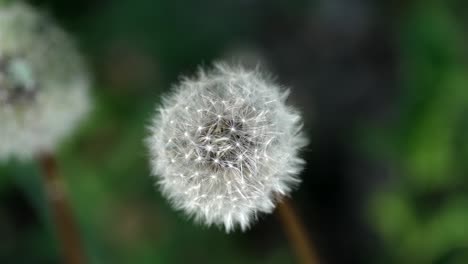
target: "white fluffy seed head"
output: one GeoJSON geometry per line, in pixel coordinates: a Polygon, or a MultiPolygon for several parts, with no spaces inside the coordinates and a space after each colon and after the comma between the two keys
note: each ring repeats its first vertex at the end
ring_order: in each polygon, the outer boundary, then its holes
{"type": "Polygon", "coordinates": [[[89,109],[89,103],[88,88],[90,84],[89,77],[81,58],[67,35],[45,16],[27,5],[13,0],[12,3],[3,4],[0,8],[0,160],[15,157],[21,159],[29,158],[41,151],[52,151],[63,137],[71,132],[89,109]]]}
{"type": "Polygon", "coordinates": [[[223,225],[228,233],[238,225],[242,230],[248,228],[259,212],[269,213],[273,211],[277,197],[286,195],[299,183],[298,174],[301,170],[304,162],[298,156],[298,152],[307,142],[301,131],[301,117],[296,111],[285,105],[287,92],[282,92],[281,88],[258,70],[252,71],[246,70],[239,66],[235,67],[217,63],[213,70],[207,71],[201,70],[196,77],[185,79],[175,87],[173,94],[166,98],[153,121],[151,128],[151,135],[148,140],[151,156],[151,166],[163,193],[177,209],[181,209],[197,220],[208,225],[223,225]]]}

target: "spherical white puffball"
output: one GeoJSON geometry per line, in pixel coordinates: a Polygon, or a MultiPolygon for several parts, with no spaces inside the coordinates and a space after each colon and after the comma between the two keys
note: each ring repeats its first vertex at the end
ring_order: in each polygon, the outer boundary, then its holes
{"type": "Polygon", "coordinates": [[[38,12],[28,5],[14,1],[0,6],[0,160],[12,158],[23,159],[29,159],[40,152],[53,151],[61,140],[72,131],[88,111],[90,106],[88,90],[90,85],[90,79],[81,57],[66,33],[59,28],[46,16],[38,12]]]}
{"type": "Polygon", "coordinates": [[[298,174],[302,170],[304,162],[298,155],[299,150],[308,142],[301,131],[302,125],[299,113],[285,104],[288,92],[284,91],[267,76],[258,70],[247,70],[241,67],[219,63],[209,71],[200,70],[196,77],[185,79],[175,87],[173,93],[165,98],[154,119],[150,128],[151,134],[147,141],[150,150],[152,170],[157,179],[164,196],[168,198],[175,208],[185,211],[188,215],[207,225],[223,225],[227,233],[238,226],[244,231],[256,219],[259,212],[268,213],[272,212],[279,197],[287,195],[300,181],[298,174]]]}

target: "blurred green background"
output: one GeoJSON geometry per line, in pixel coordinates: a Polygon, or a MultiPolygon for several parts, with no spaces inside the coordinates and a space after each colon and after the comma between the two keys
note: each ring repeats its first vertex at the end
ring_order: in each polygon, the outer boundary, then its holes
{"type": "MultiPolygon", "coordinates": [[[[311,1],[247,0],[224,0],[191,1],[173,0],[114,0],[90,1],[33,0],[29,3],[45,10],[73,35],[88,61],[95,78],[93,90],[94,110],[82,127],[61,146],[58,156],[91,263],[297,263],[276,215],[262,215],[252,230],[227,235],[221,230],[199,226],[172,209],[155,188],[148,169],[147,151],[142,140],[149,134],[146,127],[161,97],[181,75],[194,73],[199,65],[210,65],[213,60],[226,59],[251,65],[261,61],[284,85],[291,87],[290,102],[302,111],[311,143],[304,153],[308,165],[302,175],[303,183],[292,197],[324,263],[468,263],[468,2],[462,0],[400,1],[333,0],[311,1]]],[[[44,198],[37,163],[8,162],[0,165],[0,263],[61,263],[58,244],[44,198]]]]}

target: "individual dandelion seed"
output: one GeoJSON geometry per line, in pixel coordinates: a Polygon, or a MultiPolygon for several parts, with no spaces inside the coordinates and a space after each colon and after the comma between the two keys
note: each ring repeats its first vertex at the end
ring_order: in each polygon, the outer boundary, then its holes
{"type": "Polygon", "coordinates": [[[302,125],[299,113],[285,104],[288,92],[283,90],[266,75],[258,70],[247,70],[242,67],[218,63],[213,69],[206,71],[200,70],[196,77],[184,79],[174,88],[174,92],[165,99],[151,125],[151,135],[148,140],[151,157],[152,172],[157,178],[162,191],[175,207],[207,225],[223,225],[227,233],[238,226],[243,230],[247,229],[260,212],[269,213],[273,211],[278,197],[287,195],[300,181],[298,174],[302,169],[304,161],[298,156],[299,150],[306,145],[306,139],[301,131],[302,125]]]}
{"type": "Polygon", "coordinates": [[[61,140],[75,128],[89,108],[88,86],[91,84],[81,58],[67,34],[57,27],[47,17],[25,4],[18,2],[13,2],[0,6],[0,160],[15,157],[21,159],[31,158],[41,152],[52,151],[61,140]]]}

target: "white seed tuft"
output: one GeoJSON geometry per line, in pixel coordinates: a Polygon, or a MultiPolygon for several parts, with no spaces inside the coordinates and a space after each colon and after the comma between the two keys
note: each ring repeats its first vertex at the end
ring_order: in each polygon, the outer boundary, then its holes
{"type": "Polygon", "coordinates": [[[88,89],[90,83],[88,74],[77,51],[67,35],[45,16],[26,4],[14,1],[0,6],[0,159],[6,159],[14,157],[21,159],[30,158],[42,151],[51,151],[55,149],[58,142],[71,132],[89,109],[89,102],[88,89]]]}
{"type": "Polygon", "coordinates": [[[184,211],[197,220],[206,224],[224,226],[227,233],[238,226],[243,230],[247,229],[255,219],[259,212],[268,213],[272,212],[279,194],[286,195],[300,182],[298,174],[302,169],[304,162],[298,155],[299,150],[306,145],[306,140],[301,131],[302,125],[300,115],[284,103],[288,94],[258,70],[250,71],[239,66],[235,67],[219,63],[210,71],[201,70],[195,78],[186,78],[174,88],[174,93],[165,99],[151,125],[151,135],[148,141],[151,157],[152,172],[156,177],[163,193],[176,208],[184,211]],[[191,175],[186,177],[175,177],[180,174],[191,175]],[[186,112],[185,108],[199,110],[186,112]],[[192,154],[186,159],[188,153],[192,154]]]}

